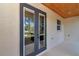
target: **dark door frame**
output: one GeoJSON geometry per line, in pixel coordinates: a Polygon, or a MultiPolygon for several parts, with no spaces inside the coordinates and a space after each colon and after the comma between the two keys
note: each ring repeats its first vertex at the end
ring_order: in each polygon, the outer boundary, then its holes
{"type": "Polygon", "coordinates": [[[23,42],[24,44],[23,39],[23,7],[25,7],[35,11],[35,29],[36,27],[35,32],[35,39],[34,43],[35,43],[34,47],[36,52],[31,54],[29,54],[29,56],[32,55],[32,56],[36,55],[41,52],[45,50],[47,47],[46,36],[47,38],[46,34],[47,30],[46,32],[47,27],[46,22],[46,13],[28,4],[24,3],[20,3],[20,56],[23,56],[23,47],[24,49],[23,42]],[[38,21],[39,15],[37,14],[41,13],[45,15],[45,47],[39,50],[38,48],[38,44],[39,40],[37,40],[38,36],[38,21]]]}

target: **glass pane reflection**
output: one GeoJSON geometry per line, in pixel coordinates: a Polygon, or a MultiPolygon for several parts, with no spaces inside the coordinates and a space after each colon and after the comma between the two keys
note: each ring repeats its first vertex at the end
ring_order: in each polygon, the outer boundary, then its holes
{"type": "Polygon", "coordinates": [[[40,22],[40,41],[39,48],[41,48],[45,47],[45,20],[44,16],[40,15],[39,17],[41,18],[39,18],[40,20],[39,24],[40,22]]]}
{"type": "Polygon", "coordinates": [[[25,44],[25,55],[32,54],[30,53],[34,52],[34,13],[28,12],[30,11],[25,10],[25,17],[24,30],[25,28],[24,32],[25,44]]]}

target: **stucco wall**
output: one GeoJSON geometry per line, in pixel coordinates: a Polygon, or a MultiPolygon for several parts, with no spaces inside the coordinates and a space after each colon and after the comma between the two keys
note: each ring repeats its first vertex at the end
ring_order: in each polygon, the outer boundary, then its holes
{"type": "Polygon", "coordinates": [[[19,55],[19,4],[5,4],[7,3],[3,4],[4,3],[0,4],[0,56],[3,55],[1,56],[6,55],[10,55],[8,56],[13,55],[19,55]]]}
{"type": "Polygon", "coordinates": [[[79,16],[75,17],[73,17],[65,19],[64,22],[65,36],[65,43],[66,43],[65,47],[69,50],[71,51],[69,52],[71,52],[75,55],[79,55],[79,16]]]}

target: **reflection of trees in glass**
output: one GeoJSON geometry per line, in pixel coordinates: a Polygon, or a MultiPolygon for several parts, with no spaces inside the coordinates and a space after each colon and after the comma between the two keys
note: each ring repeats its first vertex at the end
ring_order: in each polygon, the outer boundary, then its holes
{"type": "Polygon", "coordinates": [[[31,25],[25,25],[25,31],[29,31],[30,26],[29,28],[29,26],[31,25]]]}
{"type": "Polygon", "coordinates": [[[29,18],[26,17],[25,20],[25,31],[29,31],[30,27],[29,18]]]}
{"type": "Polygon", "coordinates": [[[33,33],[34,33],[34,22],[33,18],[30,18],[30,32],[33,33]]]}
{"type": "Polygon", "coordinates": [[[28,11],[25,11],[25,23],[24,21],[25,33],[24,31],[25,35],[25,44],[28,44],[35,42],[34,41],[34,14],[28,11]],[[26,42],[27,42],[28,43],[26,43],[26,42]]]}
{"type": "Polygon", "coordinates": [[[26,11],[25,14],[26,12],[25,17],[25,31],[27,32],[26,35],[29,35],[27,34],[32,35],[34,32],[34,14],[30,12],[26,11]]]}

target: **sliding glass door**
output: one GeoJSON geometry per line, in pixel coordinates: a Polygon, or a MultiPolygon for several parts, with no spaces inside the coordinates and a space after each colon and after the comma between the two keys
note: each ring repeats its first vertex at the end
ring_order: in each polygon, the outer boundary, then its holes
{"type": "Polygon", "coordinates": [[[20,23],[20,55],[36,55],[41,52],[45,50],[46,48],[46,13],[42,11],[27,4],[23,3],[21,4],[20,5],[20,20],[21,18],[20,23]]]}

